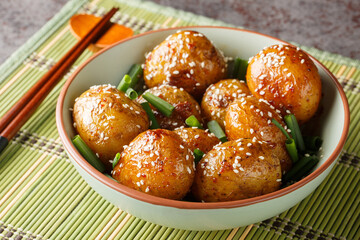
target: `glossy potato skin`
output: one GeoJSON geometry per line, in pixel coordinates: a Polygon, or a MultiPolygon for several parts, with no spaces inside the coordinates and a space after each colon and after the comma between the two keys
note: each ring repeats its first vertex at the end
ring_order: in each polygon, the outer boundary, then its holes
{"type": "Polygon", "coordinates": [[[254,142],[250,139],[240,139],[235,141],[229,141],[216,147],[204,156],[197,166],[194,183],[192,188],[192,192],[196,199],[200,201],[210,202],[229,201],[244,199],[258,196],[278,190],[281,184],[281,169],[279,160],[273,153],[271,149],[264,143],[254,142]]]}
{"type": "MultiPolygon", "coordinates": [[[[173,130],[179,127],[183,126],[187,126],[185,120],[193,114],[201,123],[202,121],[201,110],[199,105],[193,97],[188,93],[181,88],[178,88],[174,86],[164,85],[160,85],[162,86],[152,88],[147,90],[146,92],[149,92],[163,99],[175,107],[174,111],[170,117],[164,115],[150,104],[156,118],[161,128],[166,129],[173,130]]],[[[137,100],[137,102],[141,103],[146,101],[141,95],[137,100]]]]}
{"type": "Polygon", "coordinates": [[[283,172],[287,172],[292,167],[292,162],[285,148],[286,136],[270,121],[274,118],[285,127],[285,124],[279,110],[277,110],[265,100],[259,100],[252,96],[248,96],[236,100],[231,104],[229,106],[225,117],[226,125],[225,130],[229,140],[234,140],[242,138],[249,138],[251,139],[255,137],[257,140],[266,141],[273,150],[277,152],[278,157],[279,157],[283,172]]]}
{"type": "Polygon", "coordinates": [[[180,31],[170,36],[156,47],[147,55],[144,70],[144,78],[146,85],[150,88],[166,83],[166,84],[184,88],[189,93],[197,99],[200,99],[208,86],[213,83],[225,78],[227,65],[224,57],[204,35],[195,31],[187,31],[180,31]]]}
{"type": "Polygon", "coordinates": [[[305,52],[295,47],[288,45],[273,45],[263,50],[252,58],[248,66],[246,77],[249,88],[252,93],[255,97],[265,99],[277,108],[281,110],[283,115],[286,114],[286,109],[295,115],[299,123],[303,123],[309,120],[316,112],[321,98],[322,86],[320,76],[315,65],[305,52]]]}
{"type": "Polygon", "coordinates": [[[193,182],[195,171],[193,154],[189,148],[185,145],[177,134],[171,131],[162,129],[149,130],[142,133],[133,140],[128,147],[126,147],[112,173],[113,178],[125,185],[136,190],[156,196],[171,199],[182,199],[188,193],[193,182]]]}
{"type": "Polygon", "coordinates": [[[149,121],[146,113],[140,105],[126,97],[124,93],[108,85],[96,86],[92,87],[75,100],[73,111],[74,126],[81,137],[90,148],[98,155],[100,159],[105,165],[109,172],[112,168],[111,162],[117,153],[123,151],[123,146],[128,144],[140,133],[149,128],[149,121]]]}
{"type": "Polygon", "coordinates": [[[203,153],[207,153],[209,151],[216,145],[220,143],[220,140],[213,134],[208,131],[202,129],[196,128],[178,128],[174,130],[174,132],[179,135],[186,145],[193,151],[197,149],[201,150],[203,153]]]}
{"type": "Polygon", "coordinates": [[[234,101],[234,100],[251,94],[245,82],[235,79],[226,79],[218,82],[208,87],[202,98],[201,107],[203,115],[206,121],[216,120],[224,130],[225,126],[225,116],[228,105],[234,101]]]}

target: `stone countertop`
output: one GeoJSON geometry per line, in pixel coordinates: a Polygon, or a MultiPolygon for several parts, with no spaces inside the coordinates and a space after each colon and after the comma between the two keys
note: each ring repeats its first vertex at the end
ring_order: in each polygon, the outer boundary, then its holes
{"type": "MultiPolygon", "coordinates": [[[[296,42],[302,45],[311,46],[316,48],[360,60],[360,0],[276,0],[270,1],[254,0],[152,0],[153,2],[202,15],[266,34],[288,41],[296,42]]],[[[56,13],[57,13],[68,0],[12,0],[10,1],[0,1],[0,64],[37,31],[56,13]]]]}

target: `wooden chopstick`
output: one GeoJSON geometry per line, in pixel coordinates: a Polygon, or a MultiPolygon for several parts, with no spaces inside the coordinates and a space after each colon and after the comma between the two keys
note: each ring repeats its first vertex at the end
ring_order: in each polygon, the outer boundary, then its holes
{"type": "Polygon", "coordinates": [[[14,137],[14,136],[22,126],[30,117],[36,109],[69,68],[89,45],[91,43],[96,41],[101,36],[102,36],[111,25],[110,18],[117,12],[118,8],[112,8],[101,20],[58,61],[31,89],[4,115],[0,120],[0,153],[7,145],[9,140],[14,137]]]}

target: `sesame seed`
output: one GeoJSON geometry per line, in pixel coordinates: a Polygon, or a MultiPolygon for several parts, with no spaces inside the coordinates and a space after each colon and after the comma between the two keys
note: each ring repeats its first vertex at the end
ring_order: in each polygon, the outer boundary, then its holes
{"type": "Polygon", "coordinates": [[[306,61],[303,59],[300,61],[301,63],[302,64],[306,61]]]}

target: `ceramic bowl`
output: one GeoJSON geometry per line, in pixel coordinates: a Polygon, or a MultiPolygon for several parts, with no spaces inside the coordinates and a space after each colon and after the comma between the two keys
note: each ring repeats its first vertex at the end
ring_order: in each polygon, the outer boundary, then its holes
{"type": "Polygon", "coordinates": [[[321,106],[320,124],[316,124],[316,133],[324,139],[322,157],[319,163],[310,175],[292,185],[271,193],[248,199],[234,201],[213,203],[189,202],[165,199],[153,196],[131,189],[116,182],[99,172],[94,168],[82,157],[71,143],[71,139],[75,134],[69,109],[72,108],[76,97],[93,85],[106,84],[117,85],[120,80],[133,63],[144,63],[144,54],[152,49],[169,35],[183,29],[199,31],[213,41],[216,46],[224,52],[226,56],[239,57],[246,59],[256,54],[266,46],[285,42],[275,38],[254,32],[232,28],[220,27],[208,27],[200,26],[152,31],[129,38],[97,53],[80,66],[70,77],[63,88],[58,100],[56,113],[57,127],[65,149],[74,165],[80,174],[93,189],[106,199],[123,210],[135,216],[150,222],[169,227],[191,230],[213,230],[228,229],[255,223],[272,217],[292,207],[314,191],[329,173],[333,167],[344,145],[348,131],[349,123],[349,111],[346,97],[340,85],[334,76],[316,59],[312,58],[319,70],[323,85],[323,95],[321,106]]]}

